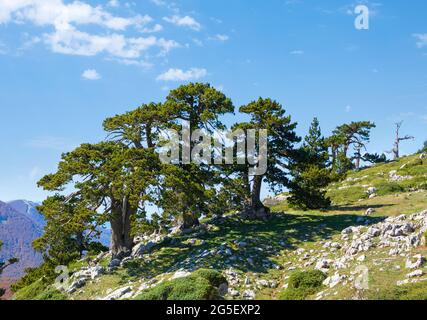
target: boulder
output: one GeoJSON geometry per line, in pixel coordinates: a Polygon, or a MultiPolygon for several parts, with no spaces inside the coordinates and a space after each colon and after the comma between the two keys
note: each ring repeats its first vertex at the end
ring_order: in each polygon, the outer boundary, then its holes
{"type": "Polygon", "coordinates": [[[112,259],[109,264],[109,266],[108,264],[109,269],[114,269],[119,267],[121,263],[121,260],[117,259],[112,259]]]}

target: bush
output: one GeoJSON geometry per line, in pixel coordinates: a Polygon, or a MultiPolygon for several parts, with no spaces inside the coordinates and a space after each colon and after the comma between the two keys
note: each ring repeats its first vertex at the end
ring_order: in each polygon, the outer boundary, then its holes
{"type": "Polygon", "coordinates": [[[310,270],[312,271],[296,272],[290,276],[289,281],[288,288],[280,293],[279,298],[281,300],[303,300],[319,291],[322,288],[324,280],[326,279],[326,275],[322,272],[318,270],[310,270]]]}
{"type": "Polygon", "coordinates": [[[399,184],[394,182],[383,182],[375,184],[375,187],[378,189],[377,194],[381,196],[390,194],[404,192],[405,190],[406,189],[399,184]]]}
{"type": "Polygon", "coordinates": [[[170,281],[164,282],[151,289],[146,290],[135,299],[139,300],[212,300],[220,298],[218,288],[221,284],[226,283],[226,279],[217,271],[205,269],[201,269],[187,277],[175,279],[170,281]]]}

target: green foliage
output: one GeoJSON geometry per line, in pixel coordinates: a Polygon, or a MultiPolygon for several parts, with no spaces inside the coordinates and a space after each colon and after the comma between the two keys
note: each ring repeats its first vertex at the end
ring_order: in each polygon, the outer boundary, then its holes
{"type": "Polygon", "coordinates": [[[206,269],[202,269],[195,272],[191,276],[176,279],[164,282],[151,289],[148,289],[136,298],[138,300],[211,300],[219,298],[218,289],[219,285],[226,282],[225,278],[220,273],[216,271],[206,269]]]}
{"type": "MultiPolygon", "coordinates": [[[[297,124],[293,122],[290,115],[287,115],[285,110],[280,103],[271,99],[267,99],[259,98],[259,99],[241,107],[240,112],[246,114],[250,117],[249,122],[237,124],[232,129],[244,131],[246,142],[248,138],[248,130],[252,129],[259,130],[266,130],[267,134],[267,167],[265,173],[257,175],[250,182],[249,173],[250,169],[254,169],[257,165],[253,164],[237,165],[233,168],[236,179],[243,186],[238,190],[238,194],[242,197],[241,202],[249,203],[251,208],[256,210],[263,207],[260,198],[260,194],[262,183],[265,182],[269,185],[271,190],[278,191],[289,185],[289,171],[287,170],[289,161],[294,155],[294,144],[301,140],[297,135],[295,131],[297,124]]],[[[259,147],[259,141],[255,144],[259,147]]]]}
{"type": "Polygon", "coordinates": [[[92,242],[87,245],[86,249],[88,252],[86,253],[90,256],[95,256],[102,252],[108,252],[109,250],[110,249],[102,244],[103,243],[97,242],[92,242]]]}
{"type": "Polygon", "coordinates": [[[360,163],[362,159],[362,155],[361,153],[362,149],[366,149],[366,145],[370,139],[370,133],[371,129],[377,127],[374,123],[367,121],[361,121],[357,122],[353,122],[339,126],[333,131],[333,135],[326,140],[331,149],[332,165],[333,170],[339,174],[343,174],[355,167],[359,170],[360,163]],[[349,157],[349,150],[352,145],[354,148],[354,153],[353,157],[349,157]],[[355,164],[351,163],[354,158],[355,164]]]}
{"type": "Polygon", "coordinates": [[[328,148],[322,135],[318,120],[315,118],[312,123],[308,134],[305,138],[303,146],[296,153],[291,165],[291,174],[293,178],[289,185],[290,192],[291,196],[288,201],[291,206],[302,210],[321,209],[329,207],[331,203],[330,199],[326,197],[326,192],[325,188],[329,185],[332,180],[332,176],[331,171],[328,167],[328,148]]]}
{"type": "Polygon", "coordinates": [[[377,189],[377,194],[381,196],[384,195],[403,192],[406,190],[398,183],[394,182],[390,182],[382,181],[384,182],[376,183],[375,186],[377,189]]]}
{"type": "Polygon", "coordinates": [[[295,272],[290,276],[289,281],[288,288],[280,293],[279,298],[281,300],[303,300],[319,291],[322,287],[323,283],[327,276],[322,272],[318,270],[312,270],[308,271],[299,271],[295,272]]]}
{"type": "Polygon", "coordinates": [[[11,286],[12,292],[16,293],[20,290],[30,286],[35,283],[40,281],[40,279],[44,279],[44,283],[52,283],[54,279],[58,276],[56,275],[54,270],[56,265],[52,264],[50,260],[46,258],[43,264],[36,268],[30,268],[25,270],[25,275],[19,280],[11,286]]]}
{"type": "MultiPolygon", "coordinates": [[[[48,283],[45,278],[39,278],[39,279],[35,281],[28,285],[21,287],[19,290],[15,291],[14,298],[14,299],[19,300],[37,300],[36,297],[41,294],[45,291],[48,285],[48,283]]],[[[17,287],[13,287],[14,291],[17,287]]]]}
{"type": "Polygon", "coordinates": [[[367,153],[362,157],[363,161],[368,162],[374,164],[384,163],[387,162],[387,158],[385,154],[382,154],[380,155],[376,153],[374,154],[367,153]]]}

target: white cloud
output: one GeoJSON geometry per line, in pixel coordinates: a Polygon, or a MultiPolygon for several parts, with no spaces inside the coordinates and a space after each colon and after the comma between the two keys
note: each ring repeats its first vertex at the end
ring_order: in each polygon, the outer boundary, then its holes
{"type": "Polygon", "coordinates": [[[184,81],[197,80],[206,76],[207,74],[207,70],[205,69],[196,68],[192,68],[186,71],[184,71],[181,69],[174,69],[172,68],[157,77],[157,80],[166,81],[184,81]]]}
{"type": "Polygon", "coordinates": [[[349,105],[348,104],[345,108],[345,110],[348,114],[352,109],[353,108],[349,105]]]}
{"type": "MultiPolygon", "coordinates": [[[[0,0],[0,24],[15,23],[31,23],[37,26],[53,27],[53,31],[46,32],[40,37],[54,53],[74,55],[89,56],[105,53],[112,57],[124,59],[138,59],[144,51],[154,48],[159,49],[161,56],[180,45],[176,41],[153,37],[129,37],[119,32],[123,32],[132,25],[137,30],[144,33],[151,33],[161,31],[163,27],[159,24],[150,25],[154,20],[148,15],[135,15],[128,17],[115,16],[107,11],[104,6],[93,6],[81,1],[64,2],[64,0],[0,0]],[[107,30],[107,32],[99,33],[83,31],[78,28],[82,25],[95,25],[107,30]]],[[[107,5],[112,6],[119,5],[118,1],[110,1],[107,5]]]]}
{"type": "Polygon", "coordinates": [[[417,43],[416,44],[418,48],[422,48],[426,46],[427,46],[427,33],[423,34],[414,34],[413,36],[417,39],[417,43]]]}
{"type": "Polygon", "coordinates": [[[141,30],[142,33],[154,33],[159,32],[163,30],[163,26],[159,24],[155,24],[154,26],[150,27],[146,27],[142,29],[141,30]]]}
{"type": "Polygon", "coordinates": [[[87,80],[97,80],[101,79],[101,75],[94,69],[88,69],[83,72],[82,77],[87,80]]]}
{"type": "Polygon", "coordinates": [[[63,26],[72,24],[81,25],[93,24],[115,30],[124,30],[130,26],[141,26],[147,24],[153,20],[149,15],[137,15],[130,17],[121,17],[115,16],[104,10],[101,5],[95,7],[81,1],[76,1],[66,4],[61,0],[0,0],[0,23],[8,23],[12,21],[20,23],[26,22],[30,22],[40,26],[52,25],[57,28],[63,26]]]}
{"type": "Polygon", "coordinates": [[[221,34],[217,34],[214,36],[209,38],[210,40],[214,40],[222,42],[225,42],[229,40],[229,36],[227,35],[221,34]]]}
{"type": "Polygon", "coordinates": [[[163,20],[167,22],[171,23],[177,26],[184,27],[188,27],[196,31],[200,31],[201,27],[200,23],[198,22],[193,18],[189,16],[181,16],[175,15],[171,17],[164,17],[163,20]]]}
{"type": "Polygon", "coordinates": [[[53,52],[72,55],[93,56],[104,52],[109,54],[114,57],[130,59],[135,59],[140,57],[142,52],[154,47],[159,47],[163,53],[168,52],[173,48],[179,47],[178,43],[172,40],[159,39],[153,36],[148,37],[128,38],[120,34],[98,35],[94,35],[84,32],[79,31],[72,27],[61,29],[52,33],[44,35],[45,41],[51,48],[53,52]]]}

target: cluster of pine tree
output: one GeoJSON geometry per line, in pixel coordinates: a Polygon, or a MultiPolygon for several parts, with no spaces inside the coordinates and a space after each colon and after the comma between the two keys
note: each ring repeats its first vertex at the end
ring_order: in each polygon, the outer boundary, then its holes
{"type": "Polygon", "coordinates": [[[266,129],[268,133],[267,171],[264,175],[250,176],[252,165],[248,163],[227,165],[205,164],[200,165],[184,163],[165,164],[160,161],[158,151],[162,146],[161,132],[166,129],[181,130],[181,121],[189,121],[192,130],[201,129],[211,133],[225,128],[222,118],[226,115],[234,115],[235,107],[228,97],[208,84],[192,83],[171,91],[163,103],[144,104],[132,111],[106,119],[103,124],[107,139],[95,144],[82,144],[74,150],[63,155],[57,171],[42,178],[37,185],[53,193],[39,208],[47,223],[43,236],[34,242],[35,249],[43,253],[45,258],[44,267],[66,264],[84,252],[99,249],[94,240],[99,235],[100,227],[108,223],[112,229],[111,250],[113,257],[119,258],[128,255],[133,246],[133,236],[148,230],[164,230],[174,225],[186,230],[198,225],[200,216],[217,216],[231,211],[240,212],[248,219],[268,219],[270,213],[261,200],[262,184],[267,184],[274,191],[290,190],[290,204],[305,210],[326,208],[331,204],[325,193],[325,187],[332,181],[340,178],[350,169],[359,167],[364,158],[361,153],[369,139],[370,130],[376,126],[372,123],[365,121],[342,125],[336,128],[330,138],[322,137],[319,121],[314,119],[309,132],[300,146],[301,139],[295,132],[297,125],[277,101],[261,98],[239,108],[239,112],[246,115],[249,120],[243,123],[237,123],[230,129],[239,129],[246,133],[248,129],[266,129]],[[147,218],[147,206],[155,206],[159,211],[147,218]],[[354,149],[353,156],[349,156],[350,148],[354,149]]]}

